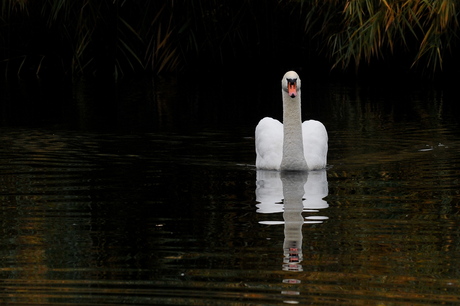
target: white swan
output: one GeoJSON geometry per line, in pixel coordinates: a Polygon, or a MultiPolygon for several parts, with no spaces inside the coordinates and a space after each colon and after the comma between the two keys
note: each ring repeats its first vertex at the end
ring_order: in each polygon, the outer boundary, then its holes
{"type": "Polygon", "coordinates": [[[325,168],[326,164],[328,145],[328,137],[326,129],[322,123],[315,120],[311,120],[301,123],[301,82],[297,73],[293,71],[289,71],[284,76],[282,80],[283,116],[284,127],[278,120],[268,117],[263,118],[258,124],[255,131],[256,159],[256,169],[288,171],[301,171],[321,169],[325,168]]]}

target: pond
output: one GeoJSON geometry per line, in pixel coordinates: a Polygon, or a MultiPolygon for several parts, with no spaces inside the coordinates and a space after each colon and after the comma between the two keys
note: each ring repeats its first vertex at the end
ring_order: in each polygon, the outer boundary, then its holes
{"type": "Polygon", "coordinates": [[[460,302],[460,130],[455,88],[404,84],[360,84],[303,80],[302,107],[304,120],[312,118],[323,121],[329,132],[328,169],[304,174],[282,174],[255,170],[254,129],[261,117],[281,118],[280,75],[262,77],[255,87],[243,86],[231,78],[185,80],[176,78],[133,78],[114,83],[94,80],[69,83],[63,80],[3,80],[1,89],[0,152],[0,280],[0,300],[4,304],[75,304],[248,305],[319,304],[402,305],[451,304],[460,302]]]}

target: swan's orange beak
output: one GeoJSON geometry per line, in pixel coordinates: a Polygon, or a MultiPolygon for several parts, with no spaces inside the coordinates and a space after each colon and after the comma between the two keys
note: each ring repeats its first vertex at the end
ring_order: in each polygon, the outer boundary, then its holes
{"type": "Polygon", "coordinates": [[[291,98],[292,98],[296,97],[297,93],[296,88],[296,83],[295,81],[293,82],[288,81],[288,93],[291,98]]]}

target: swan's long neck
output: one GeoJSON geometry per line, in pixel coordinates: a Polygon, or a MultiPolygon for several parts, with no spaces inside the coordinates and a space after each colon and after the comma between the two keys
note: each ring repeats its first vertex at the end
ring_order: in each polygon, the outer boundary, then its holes
{"type": "Polygon", "coordinates": [[[300,171],[309,170],[304,156],[302,130],[301,113],[300,90],[296,96],[292,98],[284,90],[282,91],[283,97],[283,124],[284,130],[283,151],[283,155],[280,170],[293,171],[300,171]]]}

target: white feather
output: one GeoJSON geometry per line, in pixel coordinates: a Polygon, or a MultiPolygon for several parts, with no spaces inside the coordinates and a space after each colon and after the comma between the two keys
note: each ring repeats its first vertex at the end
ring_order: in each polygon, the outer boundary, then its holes
{"type": "MultiPolygon", "coordinates": [[[[289,141],[301,137],[303,142],[303,154],[309,170],[322,169],[326,167],[328,146],[328,135],[325,127],[321,122],[314,120],[309,120],[302,123],[300,128],[290,131],[284,131],[284,125],[279,121],[269,117],[265,117],[260,121],[256,127],[255,135],[256,157],[256,165],[257,169],[266,170],[280,170],[283,157],[283,143],[285,135],[289,135],[289,141]]],[[[300,80],[295,72],[289,72],[284,75],[282,82],[283,90],[283,96],[284,118],[291,118],[291,115],[297,116],[300,114],[295,114],[285,113],[297,108],[285,107],[291,103],[300,103],[300,80]],[[294,79],[298,79],[298,95],[294,98],[288,95],[286,89],[286,79],[294,79]]],[[[287,157],[296,160],[302,159],[298,156],[290,155],[290,152],[284,152],[287,157]]],[[[294,126],[300,126],[300,121],[296,124],[294,120],[294,126]]]]}

